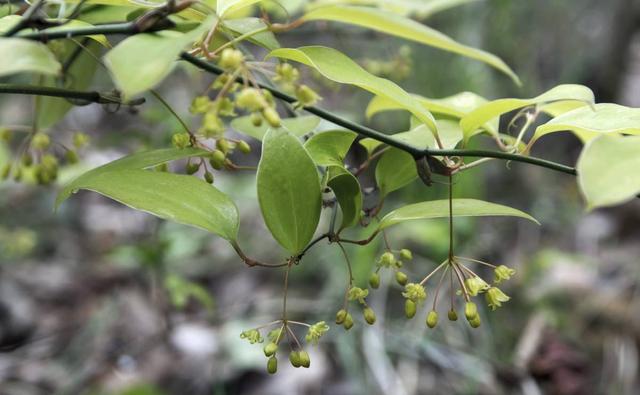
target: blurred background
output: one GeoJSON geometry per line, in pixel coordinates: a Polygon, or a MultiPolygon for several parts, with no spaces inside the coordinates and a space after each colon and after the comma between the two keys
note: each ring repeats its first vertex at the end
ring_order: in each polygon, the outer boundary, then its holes
{"type": "MultiPolygon", "coordinates": [[[[425,306],[410,322],[404,318],[401,291],[389,274],[369,299],[379,318],[375,326],[367,326],[358,314],[353,330],[346,332],[331,322],[342,300],[348,273],[337,247],[319,243],[291,273],[290,316],[303,321],[327,321],[332,327],[317,347],[310,348],[311,369],[293,369],[282,355],[278,375],[267,375],[261,347],[239,339],[240,332],[280,317],[283,271],[245,267],[225,241],[196,229],[165,222],[92,193],[81,192],[53,212],[56,187],[40,187],[9,181],[0,183],[0,395],[72,394],[182,395],[265,394],[640,394],[638,368],[640,328],[640,201],[587,213],[573,177],[543,169],[495,161],[461,174],[453,190],[457,197],[478,198],[519,208],[540,220],[540,227],[515,219],[455,220],[456,254],[514,267],[518,274],[504,289],[513,299],[496,312],[482,310],[483,326],[472,331],[466,323],[442,321],[434,331],[424,327],[425,306]]],[[[392,79],[409,91],[439,98],[467,90],[488,97],[532,97],[560,83],[582,83],[594,89],[597,101],[640,106],[640,3],[636,0],[486,0],[461,6],[421,20],[462,42],[498,54],[521,76],[523,89],[481,63],[361,29],[335,24],[311,24],[279,36],[282,46],[318,44],[336,47],[373,71],[392,79]]],[[[93,105],[75,108],[49,131],[54,140],[65,142],[78,130],[91,136],[91,145],[83,151],[81,164],[62,169],[60,184],[89,168],[145,147],[166,147],[180,126],[151,95],[136,112],[93,105]]],[[[216,186],[233,196],[241,211],[241,238],[251,255],[272,262],[285,256],[265,229],[257,204],[253,173],[217,174],[216,186]]],[[[447,255],[448,223],[436,220],[407,223],[388,232],[392,247],[412,249],[415,259],[404,266],[411,279],[421,278],[447,255]]],[[[324,98],[320,105],[349,118],[391,133],[409,129],[407,114],[385,113],[366,121],[362,114],[371,95],[348,87],[338,87],[305,72],[305,78],[324,98]]],[[[191,100],[212,78],[182,64],[158,90],[179,113],[197,124],[186,112],[191,100]]],[[[554,134],[539,141],[531,154],[574,165],[581,145],[571,134],[554,134]]],[[[31,125],[33,97],[0,95],[0,126],[31,125]]],[[[388,198],[386,210],[403,204],[447,196],[444,184],[428,188],[417,182],[388,198]]],[[[364,287],[382,247],[379,240],[365,248],[349,249],[357,283],[364,287]]],[[[239,163],[256,164],[259,144],[252,140],[254,155],[236,158],[239,163]]],[[[101,72],[92,85],[98,89],[111,89],[111,82],[101,72]]],[[[0,146],[0,165],[10,159],[8,146],[0,146]]]]}

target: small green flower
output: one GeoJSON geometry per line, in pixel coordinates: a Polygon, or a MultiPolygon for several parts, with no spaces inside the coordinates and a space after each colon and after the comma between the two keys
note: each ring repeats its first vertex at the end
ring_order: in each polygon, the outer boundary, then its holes
{"type": "Polygon", "coordinates": [[[302,84],[296,90],[296,96],[299,102],[304,106],[311,106],[316,104],[321,98],[315,91],[306,85],[302,84]]]}
{"type": "Polygon", "coordinates": [[[262,110],[262,114],[265,119],[269,124],[271,126],[275,128],[277,128],[281,126],[281,121],[280,117],[278,113],[275,109],[271,107],[267,107],[262,110]]]}
{"type": "Polygon", "coordinates": [[[267,339],[268,338],[270,342],[277,344],[278,343],[280,339],[279,339],[284,331],[284,330],[281,326],[281,328],[274,329],[270,331],[267,335],[267,339]]]}
{"type": "Polygon", "coordinates": [[[340,325],[344,323],[347,315],[347,311],[343,309],[341,309],[336,313],[336,317],[335,322],[336,324],[340,325]]]}
{"type": "Polygon", "coordinates": [[[82,148],[88,144],[90,139],[88,135],[82,132],[76,132],[73,136],[73,145],[78,149],[82,148]]]}
{"type": "Polygon", "coordinates": [[[285,83],[294,83],[299,77],[299,71],[288,63],[283,63],[276,66],[276,70],[275,70],[277,74],[274,78],[275,81],[279,81],[285,83]]]}
{"type": "Polygon", "coordinates": [[[222,52],[218,63],[222,68],[230,70],[237,69],[244,60],[244,56],[241,51],[235,49],[229,48],[225,48],[222,52]]]}
{"type": "Polygon", "coordinates": [[[190,143],[190,137],[188,133],[177,133],[172,136],[172,144],[175,148],[182,149],[186,148],[190,143]]]}
{"type": "Polygon", "coordinates": [[[458,317],[457,313],[454,309],[450,309],[448,313],[448,319],[451,321],[457,321],[458,317]]]}
{"type": "Polygon", "coordinates": [[[472,318],[472,319],[468,321],[471,327],[474,328],[478,328],[481,324],[480,314],[476,314],[476,316],[472,318]]]}
{"type": "Polygon", "coordinates": [[[242,140],[241,140],[237,142],[237,146],[241,153],[247,154],[251,152],[251,147],[246,141],[242,140]]]}
{"type": "Polygon", "coordinates": [[[413,259],[412,252],[408,249],[402,249],[400,252],[400,256],[402,260],[408,261],[413,259]]]}
{"type": "Polygon", "coordinates": [[[469,278],[464,281],[466,288],[470,296],[476,296],[481,293],[487,290],[490,286],[481,278],[476,276],[476,277],[469,278]]]}
{"type": "Polygon", "coordinates": [[[345,330],[348,330],[352,328],[354,324],[352,316],[350,313],[347,313],[345,317],[345,319],[343,323],[343,328],[344,326],[345,330]]]}
{"type": "Polygon", "coordinates": [[[276,352],[278,348],[278,345],[274,342],[269,342],[264,348],[263,350],[266,357],[270,357],[274,355],[276,352]]]}
{"type": "Polygon", "coordinates": [[[491,287],[487,292],[485,296],[488,305],[493,311],[498,307],[500,307],[502,303],[510,300],[510,297],[503,293],[499,288],[495,287],[491,287]]]}
{"type": "Polygon", "coordinates": [[[426,320],[426,325],[430,328],[432,329],[437,325],[438,321],[438,313],[434,310],[433,310],[429,312],[429,313],[426,320]]]}
{"type": "Polygon", "coordinates": [[[301,366],[305,368],[309,368],[310,366],[310,359],[309,355],[306,351],[302,350],[297,354],[299,354],[299,358],[301,366]]]}
{"type": "Polygon", "coordinates": [[[368,295],[369,291],[358,287],[352,287],[349,289],[348,296],[348,300],[352,301],[356,300],[360,302],[361,304],[365,304],[365,299],[368,295]]]}
{"type": "Polygon", "coordinates": [[[252,329],[244,331],[240,334],[240,338],[245,339],[246,339],[252,344],[258,343],[262,343],[263,339],[260,333],[257,329],[252,329]]]}
{"type": "Polygon", "coordinates": [[[207,112],[211,109],[212,103],[208,96],[198,96],[193,99],[191,104],[189,108],[189,112],[193,114],[203,114],[207,112]]]}
{"type": "Polygon", "coordinates": [[[515,270],[508,267],[504,265],[500,265],[494,269],[495,278],[494,282],[495,284],[499,284],[503,281],[508,280],[515,274],[515,270]]]}
{"type": "Polygon", "coordinates": [[[310,326],[306,335],[305,340],[310,343],[317,345],[320,338],[329,330],[329,326],[324,321],[320,321],[310,326]]]}
{"type": "Polygon", "coordinates": [[[37,149],[45,149],[49,147],[51,142],[49,136],[43,133],[39,133],[35,134],[32,140],[32,146],[37,149]]]}
{"type": "Polygon", "coordinates": [[[381,255],[379,262],[380,266],[386,267],[390,267],[395,264],[396,259],[395,259],[394,255],[390,252],[386,252],[381,255]]]}
{"type": "Polygon", "coordinates": [[[245,109],[249,111],[259,111],[266,107],[267,105],[266,101],[261,93],[261,91],[255,88],[245,88],[236,95],[236,105],[241,108],[245,109]]]}
{"type": "Polygon", "coordinates": [[[224,167],[224,163],[226,158],[226,156],[224,152],[218,149],[215,149],[211,154],[209,160],[210,165],[216,170],[220,170],[224,167]]]}
{"type": "Polygon", "coordinates": [[[300,353],[296,351],[291,351],[289,355],[289,359],[293,367],[297,368],[301,367],[301,362],[300,353]]]}
{"type": "Polygon", "coordinates": [[[425,300],[427,295],[424,286],[416,283],[409,283],[405,285],[405,290],[402,294],[405,298],[410,300],[418,304],[425,300]]]}

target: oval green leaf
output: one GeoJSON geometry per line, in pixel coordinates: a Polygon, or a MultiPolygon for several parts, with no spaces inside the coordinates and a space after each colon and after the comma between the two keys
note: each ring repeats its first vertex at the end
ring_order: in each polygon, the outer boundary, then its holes
{"type": "Polygon", "coordinates": [[[619,204],[630,200],[640,192],[640,136],[603,135],[588,142],[583,150],[577,164],[578,182],[589,209],[619,204]]]}
{"type": "Polygon", "coordinates": [[[35,73],[49,75],[59,75],[61,71],[61,66],[53,54],[46,45],[30,40],[15,38],[0,38],[0,77],[24,72],[27,73],[35,73]]]}
{"type": "Polygon", "coordinates": [[[56,208],[75,191],[82,188],[81,186],[98,175],[105,172],[121,170],[140,170],[175,160],[190,157],[207,155],[208,151],[202,149],[194,148],[176,149],[178,148],[168,148],[155,150],[145,151],[130,155],[108,163],[104,165],[91,170],[81,175],[62,188],[56,199],[55,206],[56,208]]]}
{"type": "Polygon", "coordinates": [[[262,214],[268,229],[281,246],[294,255],[300,253],[313,237],[319,221],[321,206],[321,188],[317,170],[315,165],[297,137],[281,129],[274,129],[267,133],[263,142],[262,153],[257,172],[257,188],[258,198],[262,214]]]}
{"type": "Polygon", "coordinates": [[[383,198],[390,193],[405,186],[417,178],[417,172],[414,158],[409,154],[401,150],[394,148],[389,148],[389,150],[383,153],[376,166],[375,173],[376,182],[380,190],[380,196],[383,198]]]}
{"type": "Polygon", "coordinates": [[[239,222],[239,216],[237,208],[234,203],[229,197],[201,179],[191,176],[143,170],[117,170],[98,173],[89,178],[84,178],[81,183],[76,184],[77,189],[84,189],[94,191],[135,209],[147,212],[161,218],[188,225],[194,226],[211,232],[231,241],[237,238],[239,222]]]}
{"type": "Polygon", "coordinates": [[[342,220],[339,231],[357,224],[360,216],[363,202],[361,188],[359,183],[356,177],[342,167],[333,166],[329,168],[329,175],[327,184],[333,191],[340,206],[342,214],[342,220]]]}
{"type": "MultiPolygon", "coordinates": [[[[378,227],[378,231],[406,221],[449,217],[449,201],[445,199],[444,200],[428,201],[409,205],[402,207],[387,214],[381,221],[378,227]]],[[[453,217],[460,217],[501,216],[511,216],[524,218],[539,224],[537,220],[528,214],[516,209],[506,206],[484,201],[473,199],[453,199],[452,205],[453,209],[453,217]]]]}
{"type": "Polygon", "coordinates": [[[353,142],[357,136],[354,132],[343,130],[334,130],[321,132],[311,137],[304,145],[307,151],[315,163],[320,166],[342,166],[345,158],[353,142]]]}
{"type": "Polygon", "coordinates": [[[520,80],[507,64],[498,57],[488,52],[461,44],[448,36],[440,32],[411,19],[379,9],[368,7],[340,5],[333,5],[314,9],[301,18],[306,21],[321,20],[332,21],[356,25],[417,42],[440,49],[451,52],[483,62],[501,71],[510,77],[516,84],[521,85],[520,80]]]}
{"type": "Polygon", "coordinates": [[[319,46],[309,46],[295,49],[291,48],[283,48],[272,51],[267,57],[277,57],[298,62],[314,68],[325,77],[338,83],[354,85],[366,90],[376,95],[383,96],[410,112],[428,126],[435,134],[437,131],[435,121],[430,112],[399,86],[389,80],[372,75],[347,56],[335,49],[319,46]]]}

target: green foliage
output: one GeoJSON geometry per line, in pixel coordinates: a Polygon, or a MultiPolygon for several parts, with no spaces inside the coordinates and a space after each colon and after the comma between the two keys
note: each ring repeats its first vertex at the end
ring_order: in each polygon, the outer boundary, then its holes
{"type": "Polygon", "coordinates": [[[305,148],[315,163],[320,166],[342,166],[350,147],[357,136],[356,134],[350,131],[339,130],[327,131],[319,133],[311,137],[304,145],[305,148]]]}
{"type": "Polygon", "coordinates": [[[51,51],[43,44],[19,38],[2,38],[0,41],[0,77],[20,73],[33,73],[57,76],[61,71],[61,66],[51,51]]]}
{"type": "Polygon", "coordinates": [[[311,158],[297,138],[284,130],[272,129],[264,138],[262,154],[257,173],[257,183],[258,199],[264,220],[275,239],[288,251],[294,255],[300,253],[313,236],[319,221],[321,205],[321,189],[317,171],[311,158]]]}

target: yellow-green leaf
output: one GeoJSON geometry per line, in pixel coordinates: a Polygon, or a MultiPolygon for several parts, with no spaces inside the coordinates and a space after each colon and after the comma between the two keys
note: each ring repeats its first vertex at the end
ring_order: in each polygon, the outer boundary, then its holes
{"type": "Polygon", "coordinates": [[[374,76],[365,70],[351,59],[342,53],[334,49],[320,46],[309,46],[295,49],[291,48],[283,48],[272,51],[267,57],[277,57],[302,63],[314,68],[325,77],[338,83],[354,85],[366,90],[376,95],[383,96],[410,112],[428,126],[435,134],[437,130],[434,119],[430,112],[399,86],[389,80],[374,76]]]}
{"type": "Polygon", "coordinates": [[[498,57],[485,51],[464,45],[454,40],[449,36],[413,20],[399,15],[375,8],[369,7],[337,5],[316,8],[302,17],[304,21],[320,20],[326,20],[356,25],[417,42],[474,59],[486,63],[508,75],[516,84],[520,84],[520,80],[507,64],[498,57]]]}
{"type": "Polygon", "coordinates": [[[577,164],[578,182],[589,209],[620,204],[632,199],[640,192],[640,136],[601,135],[587,143],[582,152],[577,164]]]}
{"type": "Polygon", "coordinates": [[[262,0],[217,0],[216,12],[220,17],[224,17],[227,12],[233,12],[261,1],[262,0]]]}
{"type": "Polygon", "coordinates": [[[342,221],[340,226],[340,230],[354,225],[358,223],[363,202],[360,184],[355,176],[340,166],[331,166],[328,171],[329,175],[327,184],[333,191],[340,206],[342,214],[342,221]]]}
{"type": "MultiPolygon", "coordinates": [[[[449,218],[449,201],[445,199],[444,200],[428,201],[404,206],[385,215],[378,226],[378,231],[397,224],[412,220],[430,219],[437,218],[449,218]]],[[[501,216],[512,216],[524,218],[539,224],[537,220],[528,214],[516,209],[506,206],[484,201],[473,199],[453,199],[453,217],[460,217],[501,216]]]]}
{"type": "Polygon", "coordinates": [[[592,91],[587,87],[580,85],[559,85],[544,93],[536,97],[529,99],[519,99],[511,98],[495,100],[480,106],[462,118],[460,123],[465,136],[472,133],[486,123],[501,115],[520,108],[553,102],[564,101],[579,101],[590,104],[594,103],[594,96],[592,91]]]}
{"type": "Polygon", "coordinates": [[[590,107],[581,107],[565,113],[538,127],[532,139],[532,143],[544,135],[561,131],[570,131],[577,135],[584,143],[604,133],[613,133],[630,134],[635,135],[640,134],[640,108],[632,108],[610,103],[601,103],[590,107]]]}
{"type": "Polygon", "coordinates": [[[343,130],[333,130],[318,133],[311,137],[304,145],[307,151],[315,163],[320,166],[343,166],[344,159],[350,147],[357,136],[354,132],[343,130]]]}
{"type": "Polygon", "coordinates": [[[61,71],[61,66],[47,46],[41,43],[29,40],[18,38],[0,38],[0,77],[20,73],[34,73],[50,75],[58,75],[61,71]]]}

